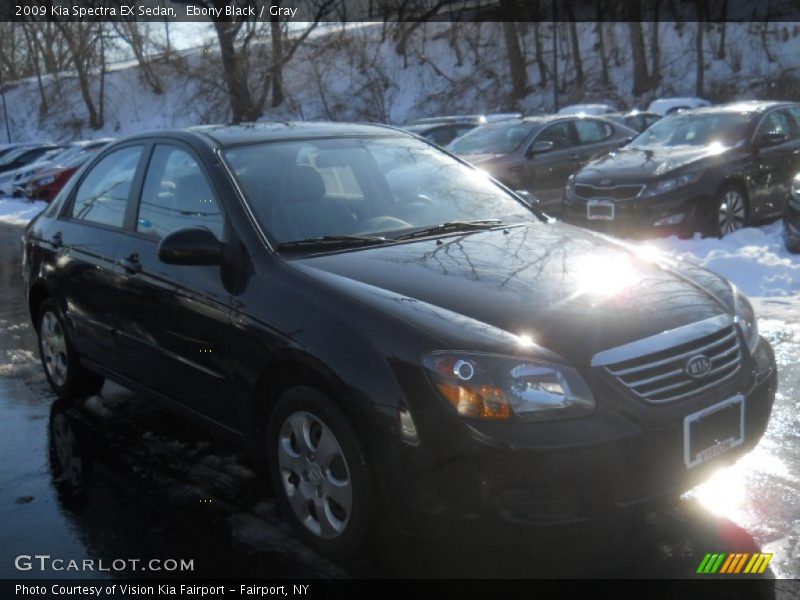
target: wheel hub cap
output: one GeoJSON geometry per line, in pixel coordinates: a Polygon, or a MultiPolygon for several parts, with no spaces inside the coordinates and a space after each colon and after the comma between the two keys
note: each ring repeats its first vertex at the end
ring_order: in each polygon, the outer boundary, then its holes
{"type": "Polygon", "coordinates": [[[332,539],[342,534],[348,525],[353,505],[353,490],[348,466],[341,447],[333,433],[321,419],[310,413],[302,411],[291,414],[281,426],[278,442],[278,461],[284,492],[295,515],[308,530],[323,539],[332,539]]]}
{"type": "Polygon", "coordinates": [[[724,235],[740,229],[744,227],[745,219],[745,205],[742,197],[737,191],[729,191],[724,196],[721,203],[718,216],[718,220],[720,232],[724,235]]]}
{"type": "Polygon", "coordinates": [[[52,312],[48,311],[43,315],[40,327],[41,350],[47,372],[54,383],[59,386],[64,385],[67,379],[69,367],[65,335],[57,318],[52,312]]]}

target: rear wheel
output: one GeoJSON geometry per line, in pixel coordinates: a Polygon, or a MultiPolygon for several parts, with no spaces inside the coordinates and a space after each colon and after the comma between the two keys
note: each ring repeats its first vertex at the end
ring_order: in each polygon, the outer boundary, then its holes
{"type": "Polygon", "coordinates": [[[716,210],[713,216],[715,220],[712,224],[712,233],[720,237],[724,236],[739,230],[746,226],[748,217],[748,205],[746,197],[743,191],[737,186],[726,186],[720,192],[716,204],[716,210]]]}
{"type": "Polygon", "coordinates": [[[281,509],[307,544],[321,553],[339,558],[353,557],[365,543],[371,519],[372,501],[370,476],[365,455],[351,422],[330,399],[316,389],[305,387],[294,387],[282,394],[271,414],[268,429],[268,449],[269,463],[273,484],[281,509]]]}
{"type": "Polygon", "coordinates": [[[38,318],[38,333],[40,357],[47,380],[54,392],[64,401],[71,401],[84,398],[99,393],[105,380],[100,376],[88,371],[81,366],[79,357],[72,345],[56,303],[51,299],[47,299],[41,305],[38,318]]]}

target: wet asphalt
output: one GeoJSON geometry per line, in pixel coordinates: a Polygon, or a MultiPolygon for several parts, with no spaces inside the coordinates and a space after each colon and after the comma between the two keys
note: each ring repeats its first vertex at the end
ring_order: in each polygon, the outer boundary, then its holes
{"type": "Polygon", "coordinates": [[[779,393],[767,433],[754,451],[667,507],[638,516],[615,519],[543,544],[533,540],[502,545],[459,544],[412,539],[387,532],[367,556],[345,563],[324,559],[305,547],[277,514],[263,464],[117,385],[107,383],[101,395],[68,410],[55,401],[41,370],[34,331],[30,322],[19,276],[19,228],[0,223],[0,578],[89,577],[283,578],[464,577],[558,578],[562,577],[691,578],[707,552],[769,552],[774,554],[764,579],[800,577],[800,424],[800,317],[795,306],[779,299],[760,301],[761,331],[774,345],[780,372],[779,393]],[[21,554],[43,554],[68,559],[160,558],[193,559],[193,572],[138,572],[130,570],[102,573],[18,571],[13,562],[21,554]]]}

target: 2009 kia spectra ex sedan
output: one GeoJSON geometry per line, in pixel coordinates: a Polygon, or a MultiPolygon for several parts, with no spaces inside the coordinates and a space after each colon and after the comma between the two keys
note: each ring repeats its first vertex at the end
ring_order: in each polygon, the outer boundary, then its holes
{"type": "Polygon", "coordinates": [[[739,456],[758,441],[767,424],[776,388],[776,368],[770,345],[759,336],[751,303],[725,280],[701,268],[638,252],[598,234],[552,222],[482,173],[422,140],[390,128],[339,124],[271,124],[206,128],[131,137],[108,146],[80,170],[50,207],[29,225],[24,236],[24,280],[47,378],[57,395],[73,398],[96,392],[107,377],[175,409],[246,445],[264,450],[279,501],[299,532],[314,548],[339,555],[354,552],[377,525],[399,522],[404,530],[427,533],[439,528],[467,534],[580,521],[684,489],[710,468],[739,456]]]}

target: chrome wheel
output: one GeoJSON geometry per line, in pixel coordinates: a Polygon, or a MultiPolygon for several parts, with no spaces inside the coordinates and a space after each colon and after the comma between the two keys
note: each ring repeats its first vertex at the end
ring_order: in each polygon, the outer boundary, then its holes
{"type": "Polygon", "coordinates": [[[341,447],[333,433],[319,418],[309,412],[301,411],[289,415],[281,426],[278,438],[278,464],[281,480],[288,502],[299,521],[313,534],[324,539],[336,538],[344,532],[350,519],[353,506],[353,491],[349,468],[341,447]]]}
{"type": "Polygon", "coordinates": [[[64,332],[55,314],[48,310],[43,316],[40,326],[40,346],[46,369],[52,381],[59,387],[64,385],[67,380],[69,366],[66,341],[64,332]]]}
{"type": "Polygon", "coordinates": [[[723,235],[736,231],[744,227],[746,214],[746,207],[744,199],[741,193],[736,190],[728,190],[723,196],[720,205],[718,215],[719,232],[723,235]]]}

